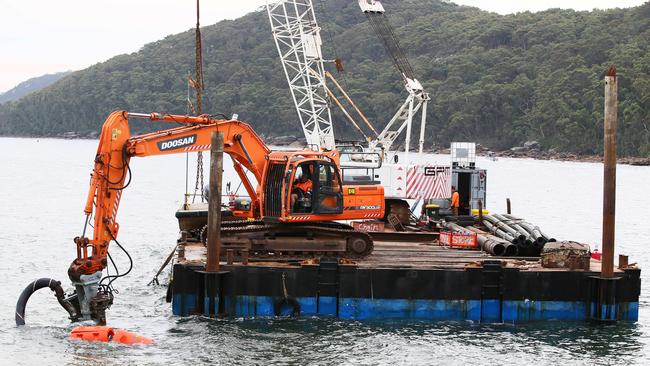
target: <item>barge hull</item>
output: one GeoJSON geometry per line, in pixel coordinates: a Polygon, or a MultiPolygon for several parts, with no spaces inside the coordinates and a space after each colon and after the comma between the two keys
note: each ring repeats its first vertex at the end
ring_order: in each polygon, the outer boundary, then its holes
{"type": "Polygon", "coordinates": [[[181,316],[197,315],[245,318],[283,316],[321,316],[357,320],[380,319],[415,319],[469,321],[485,323],[522,323],[534,321],[583,321],[588,320],[611,321],[636,321],[638,317],[638,301],[640,289],[640,270],[635,268],[620,270],[615,273],[615,279],[609,282],[604,297],[602,284],[598,279],[599,272],[519,268],[510,267],[503,261],[488,259],[463,267],[443,265],[436,268],[420,267],[339,265],[336,261],[310,265],[269,264],[223,265],[221,273],[205,273],[201,264],[179,263],[174,265],[171,302],[174,315],[181,316]]]}

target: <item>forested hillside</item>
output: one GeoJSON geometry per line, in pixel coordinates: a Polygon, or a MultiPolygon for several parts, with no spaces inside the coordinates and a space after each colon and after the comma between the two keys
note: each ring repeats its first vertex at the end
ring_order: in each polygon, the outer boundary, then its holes
{"type": "MultiPolygon", "coordinates": [[[[452,140],[478,141],[491,148],[502,149],[518,145],[527,140],[538,140],[544,148],[587,154],[597,154],[602,148],[603,75],[610,64],[616,64],[620,78],[619,152],[626,155],[650,156],[650,3],[637,8],[587,12],[556,10],[503,16],[473,8],[429,0],[386,0],[384,4],[391,22],[414,67],[417,76],[431,95],[427,144],[447,145],[452,140]]],[[[16,135],[53,135],[66,131],[77,131],[83,134],[97,131],[110,110],[121,109],[140,112],[161,111],[185,114],[186,75],[194,69],[194,47],[193,30],[188,31],[144,46],[138,53],[119,56],[70,75],[51,86],[12,103],[0,104],[0,133],[16,135]]],[[[264,135],[300,135],[296,116],[272,38],[266,13],[261,10],[233,21],[225,21],[203,28],[207,112],[212,113],[237,113],[264,135]]],[[[341,57],[346,73],[338,77],[374,123],[383,126],[406,96],[401,80],[359,9],[356,0],[313,0],[323,30],[324,52],[328,58],[341,57]]],[[[348,137],[354,133],[337,113],[336,135],[348,137]]],[[[137,132],[151,128],[140,122],[134,125],[137,132]]]]}
{"type": "Polygon", "coordinates": [[[65,71],[52,74],[48,74],[32,78],[20,83],[11,89],[3,93],[0,93],[0,103],[17,100],[28,94],[48,86],[54,83],[72,72],[73,71],[65,71]]]}

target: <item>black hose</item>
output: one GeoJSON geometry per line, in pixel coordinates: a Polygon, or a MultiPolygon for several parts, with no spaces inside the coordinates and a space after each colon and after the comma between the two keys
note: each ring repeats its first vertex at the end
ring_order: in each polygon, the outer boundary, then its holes
{"type": "Polygon", "coordinates": [[[289,305],[291,308],[291,316],[296,317],[300,316],[301,308],[299,303],[296,298],[290,296],[280,298],[274,302],[274,313],[277,317],[282,315],[282,309],[285,305],[289,305]]]}
{"type": "MultiPolygon", "coordinates": [[[[112,233],[107,224],[106,229],[108,233],[119,248],[125,253],[129,260],[129,269],[124,273],[120,274],[116,267],[115,267],[117,274],[115,275],[107,275],[102,278],[99,283],[100,286],[104,286],[102,284],[105,280],[109,280],[108,281],[107,285],[105,285],[108,292],[113,292],[112,285],[113,281],[117,279],[125,276],[129,274],[133,268],[133,262],[132,258],[126,249],[120,244],[112,233]]],[[[113,263],[114,267],[115,265],[114,261],[113,263]]],[[[112,260],[109,255],[110,260],[112,260]]]]}
{"type": "Polygon", "coordinates": [[[42,288],[49,287],[55,294],[59,303],[70,315],[72,319],[77,318],[77,312],[73,305],[69,301],[65,299],[65,294],[61,286],[61,282],[48,278],[41,278],[31,283],[23,290],[18,299],[16,306],[15,320],[17,326],[25,325],[25,308],[30,297],[33,293],[42,288]]]}

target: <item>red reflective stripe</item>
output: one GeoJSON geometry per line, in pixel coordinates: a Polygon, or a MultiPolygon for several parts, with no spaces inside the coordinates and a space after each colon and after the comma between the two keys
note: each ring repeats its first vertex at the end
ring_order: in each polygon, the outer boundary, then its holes
{"type": "Polygon", "coordinates": [[[432,177],[430,177],[429,176],[428,183],[423,191],[422,198],[431,198],[432,192],[436,181],[437,180],[432,177]]]}
{"type": "Polygon", "coordinates": [[[417,174],[412,174],[410,178],[407,182],[407,193],[406,191],[407,197],[408,197],[412,195],[415,189],[419,182],[422,178],[422,176],[417,174]]]}
{"type": "Polygon", "coordinates": [[[428,177],[421,173],[418,174],[418,179],[411,192],[409,196],[418,195],[419,197],[421,189],[425,186],[428,177]]]}

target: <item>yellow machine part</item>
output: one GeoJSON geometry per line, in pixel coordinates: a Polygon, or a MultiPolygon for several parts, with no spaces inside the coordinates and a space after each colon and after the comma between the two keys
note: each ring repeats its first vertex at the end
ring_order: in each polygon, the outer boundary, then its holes
{"type": "MultiPolygon", "coordinates": [[[[474,216],[478,216],[479,214],[479,210],[477,209],[472,209],[471,213],[473,217],[474,216]]],[[[483,215],[487,215],[489,214],[489,210],[485,209],[482,209],[482,213],[483,215]]]]}

